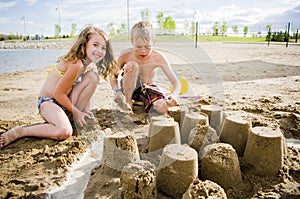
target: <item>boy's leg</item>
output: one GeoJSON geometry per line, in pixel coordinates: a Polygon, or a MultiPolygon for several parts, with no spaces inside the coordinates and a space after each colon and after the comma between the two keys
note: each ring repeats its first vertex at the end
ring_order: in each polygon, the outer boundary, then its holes
{"type": "Polygon", "coordinates": [[[122,80],[122,88],[125,95],[126,101],[131,107],[132,105],[132,96],[133,92],[136,87],[136,83],[139,73],[139,67],[137,63],[135,62],[128,62],[126,65],[125,69],[124,67],[124,74],[122,80]]]}

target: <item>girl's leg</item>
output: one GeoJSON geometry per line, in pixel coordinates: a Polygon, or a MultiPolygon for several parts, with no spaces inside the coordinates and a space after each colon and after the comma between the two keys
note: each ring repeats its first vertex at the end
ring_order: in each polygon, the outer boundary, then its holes
{"type": "Polygon", "coordinates": [[[90,71],[85,74],[84,75],[81,81],[81,82],[74,86],[73,90],[72,91],[69,96],[69,97],[71,101],[79,110],[84,111],[88,111],[89,109],[90,104],[90,100],[96,89],[97,85],[99,81],[99,75],[96,73],[92,71],[90,71]]]}
{"type": "Polygon", "coordinates": [[[0,135],[0,148],[9,144],[19,138],[24,137],[30,137],[28,136],[47,138],[58,140],[68,139],[72,134],[73,130],[69,120],[66,114],[59,106],[52,102],[44,102],[41,106],[41,116],[45,119],[47,123],[24,127],[17,126],[6,132],[0,135]]]}

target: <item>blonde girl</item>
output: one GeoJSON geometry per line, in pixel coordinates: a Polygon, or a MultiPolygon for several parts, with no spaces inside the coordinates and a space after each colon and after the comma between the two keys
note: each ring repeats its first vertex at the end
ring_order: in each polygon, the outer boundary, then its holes
{"type": "Polygon", "coordinates": [[[73,45],[67,54],[59,58],[57,63],[47,78],[40,91],[38,102],[38,109],[40,114],[47,123],[24,127],[17,126],[6,132],[0,135],[0,148],[1,148],[22,137],[33,136],[61,140],[69,138],[72,135],[73,131],[68,115],[72,115],[78,126],[82,127],[87,124],[85,118],[94,118],[93,114],[90,110],[90,100],[96,89],[99,79],[99,75],[103,76],[105,79],[109,76],[116,66],[116,62],[114,59],[110,41],[105,32],[93,26],[86,26],[81,32],[73,45]],[[93,70],[87,70],[87,66],[92,63],[96,64],[98,73],[93,70]]]}

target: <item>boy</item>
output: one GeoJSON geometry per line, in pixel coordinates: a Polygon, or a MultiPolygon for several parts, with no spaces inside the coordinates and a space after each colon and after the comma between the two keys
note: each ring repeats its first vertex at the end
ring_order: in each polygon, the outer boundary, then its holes
{"type": "Polygon", "coordinates": [[[143,102],[144,108],[146,112],[150,112],[154,110],[162,114],[167,113],[167,109],[172,106],[177,106],[177,101],[176,96],[179,96],[180,84],[165,56],[156,50],[153,49],[156,39],[155,33],[151,24],[146,21],[140,21],[131,28],[131,42],[134,48],[129,48],[122,53],[118,59],[118,64],[122,71],[122,78],[118,86],[117,73],[111,81],[111,86],[115,93],[114,100],[116,103],[120,103],[123,99],[125,94],[125,101],[127,102],[131,109],[133,102],[143,102]],[[167,96],[163,94],[155,84],[154,80],[157,68],[161,68],[164,73],[173,86],[173,93],[167,96]]]}

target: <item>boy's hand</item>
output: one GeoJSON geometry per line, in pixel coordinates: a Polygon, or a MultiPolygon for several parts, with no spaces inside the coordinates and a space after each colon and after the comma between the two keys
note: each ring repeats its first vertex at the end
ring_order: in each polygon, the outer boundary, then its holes
{"type": "Polygon", "coordinates": [[[165,97],[167,98],[164,99],[169,107],[173,106],[177,106],[178,104],[178,102],[175,96],[176,95],[171,94],[165,97]]]}
{"type": "Polygon", "coordinates": [[[115,92],[114,99],[115,103],[118,103],[124,99],[125,97],[122,92],[117,92],[116,94],[115,92]]]}
{"type": "Polygon", "coordinates": [[[160,100],[155,100],[157,101],[153,102],[153,109],[162,114],[166,114],[169,107],[167,103],[166,99],[158,99],[160,100]]]}
{"type": "Polygon", "coordinates": [[[165,99],[161,99],[157,100],[153,103],[153,108],[157,111],[163,114],[166,114],[168,110],[168,108],[173,106],[177,106],[178,104],[176,97],[172,94],[168,95],[165,99]]]}

